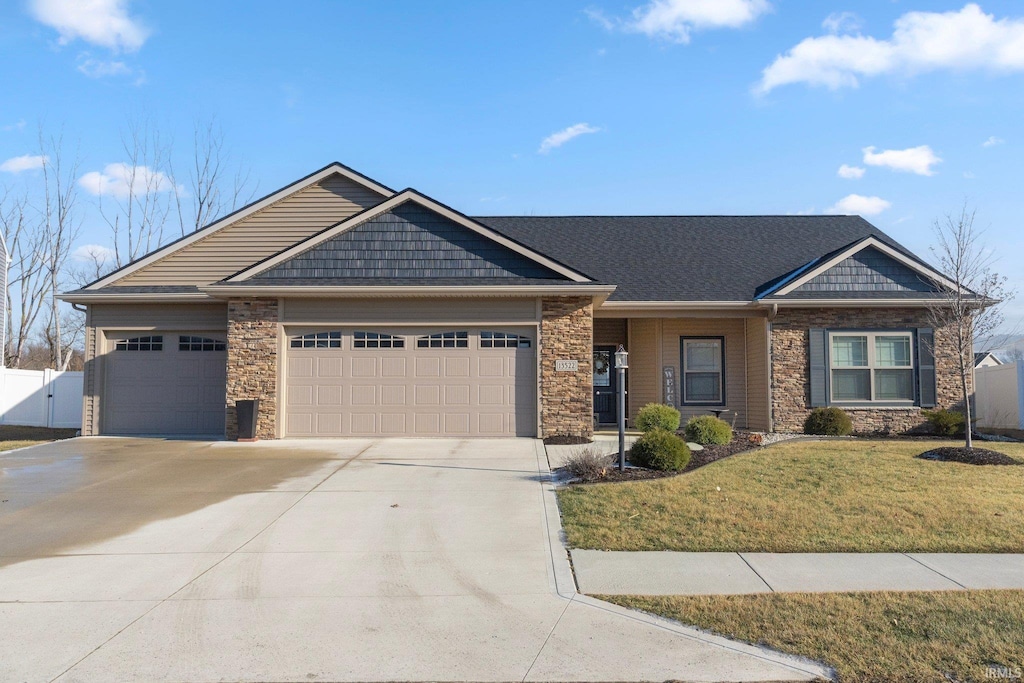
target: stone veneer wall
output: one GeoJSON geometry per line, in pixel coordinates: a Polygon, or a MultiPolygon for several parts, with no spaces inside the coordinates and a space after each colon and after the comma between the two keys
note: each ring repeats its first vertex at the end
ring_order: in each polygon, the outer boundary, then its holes
{"type": "Polygon", "coordinates": [[[591,297],[551,297],[542,299],[542,315],[540,335],[541,438],[559,435],[588,438],[593,435],[593,393],[592,382],[593,322],[593,306],[591,297]],[[579,368],[577,372],[555,371],[555,360],[578,360],[579,368]]]}
{"type": "MultiPolygon", "coordinates": [[[[782,309],[771,323],[772,393],[773,429],[783,432],[801,432],[806,418],[811,411],[810,400],[809,328],[912,329],[930,327],[927,310],[921,309],[884,309],[880,308],[844,309],[782,309]]],[[[919,408],[843,408],[851,417],[856,433],[902,433],[922,427],[925,423],[919,408]]],[[[948,330],[934,329],[937,408],[953,408],[962,404],[955,351],[948,330]]]]}
{"type": "Polygon", "coordinates": [[[227,402],[226,435],[230,440],[238,437],[238,427],[235,400],[260,398],[257,432],[258,439],[276,439],[278,356],[278,303],[276,299],[241,299],[228,301],[227,362],[227,402]]]}

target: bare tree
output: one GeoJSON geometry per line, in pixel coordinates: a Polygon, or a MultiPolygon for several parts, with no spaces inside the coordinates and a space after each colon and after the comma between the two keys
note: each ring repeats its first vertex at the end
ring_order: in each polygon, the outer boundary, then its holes
{"type": "Polygon", "coordinates": [[[930,321],[937,333],[941,330],[950,337],[948,342],[954,355],[965,413],[965,447],[973,448],[971,423],[972,419],[969,384],[973,375],[973,339],[990,337],[1002,323],[1001,305],[1013,297],[1013,292],[1007,288],[1007,278],[992,271],[993,253],[982,246],[981,239],[983,232],[975,228],[976,211],[964,205],[958,213],[948,214],[934,225],[936,244],[931,248],[939,262],[940,269],[952,284],[943,287],[940,295],[929,308],[930,321]]]}
{"type": "Polygon", "coordinates": [[[231,159],[225,145],[225,135],[214,117],[205,122],[194,123],[192,154],[188,164],[187,181],[171,173],[183,191],[175,191],[176,206],[182,236],[200,229],[219,217],[225,215],[250,202],[255,194],[255,186],[251,184],[251,170],[240,166],[231,173],[228,169],[231,159]]]}
{"type": "MultiPolygon", "coordinates": [[[[49,317],[46,327],[45,339],[50,346],[54,370],[65,370],[70,360],[74,336],[67,340],[61,325],[81,315],[62,312],[57,297],[64,285],[65,269],[72,245],[78,234],[79,224],[75,207],[77,199],[76,181],[79,165],[77,158],[65,162],[62,136],[45,138],[40,131],[40,145],[43,161],[43,195],[40,209],[42,230],[45,242],[41,255],[49,299],[49,317]]],[[[71,322],[73,329],[79,325],[71,322]]]]}
{"type": "Polygon", "coordinates": [[[46,308],[46,292],[48,288],[45,265],[46,236],[41,223],[30,208],[27,195],[6,192],[0,200],[0,227],[4,232],[11,260],[8,282],[7,317],[7,348],[3,350],[5,357],[5,366],[19,368],[41,312],[46,308]]]}
{"type": "Polygon", "coordinates": [[[111,250],[99,245],[85,245],[75,251],[75,259],[81,264],[68,268],[68,276],[75,285],[83,287],[103,277],[113,269],[113,259],[111,250]]]}
{"type": "Polygon", "coordinates": [[[172,197],[176,189],[170,173],[171,147],[150,124],[148,120],[129,121],[121,136],[122,150],[127,161],[107,166],[112,177],[98,177],[95,190],[100,198],[98,209],[111,230],[114,255],[114,266],[118,268],[144,255],[163,243],[164,230],[172,207],[172,197]],[[113,206],[105,205],[102,198],[107,195],[113,196],[113,206]]]}

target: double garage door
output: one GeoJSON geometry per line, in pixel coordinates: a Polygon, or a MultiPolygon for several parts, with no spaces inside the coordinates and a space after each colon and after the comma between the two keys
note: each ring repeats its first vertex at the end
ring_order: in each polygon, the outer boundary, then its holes
{"type": "Polygon", "coordinates": [[[372,435],[442,436],[532,436],[536,434],[536,328],[487,328],[434,329],[388,328],[288,328],[284,350],[285,382],[284,436],[317,437],[372,435]]]}
{"type": "Polygon", "coordinates": [[[107,332],[106,351],[103,357],[105,386],[102,402],[102,433],[114,435],[223,435],[225,422],[226,346],[224,334],[198,331],[107,332]]]}

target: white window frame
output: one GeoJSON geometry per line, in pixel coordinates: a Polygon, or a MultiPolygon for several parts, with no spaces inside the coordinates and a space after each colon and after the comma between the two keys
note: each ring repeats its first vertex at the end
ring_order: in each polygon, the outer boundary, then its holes
{"type": "MultiPolygon", "coordinates": [[[[726,405],[725,385],[726,379],[725,354],[725,336],[683,336],[681,340],[680,352],[682,356],[681,360],[682,374],[681,383],[682,401],[683,405],[694,406],[722,406],[726,405]],[[701,343],[716,342],[719,347],[719,364],[718,373],[719,377],[718,396],[716,400],[710,401],[688,399],[686,393],[686,375],[690,372],[687,368],[687,358],[686,347],[690,342],[701,343]]],[[[693,370],[693,374],[709,374],[705,370],[693,370]]]]}
{"type": "Polygon", "coordinates": [[[828,371],[828,392],[830,405],[862,405],[867,406],[881,404],[886,405],[913,406],[917,402],[915,345],[913,332],[908,330],[875,330],[871,331],[857,330],[830,330],[827,335],[828,371]],[[870,399],[835,399],[833,393],[834,387],[833,374],[834,370],[867,370],[869,375],[870,399]],[[876,397],[876,386],[875,373],[879,370],[893,370],[893,369],[909,371],[911,375],[911,399],[880,399],[876,397]],[[867,345],[867,366],[836,366],[834,361],[833,344],[833,337],[865,337],[867,345]],[[877,366],[875,341],[877,337],[905,337],[908,341],[910,364],[906,366],[877,366]]]}

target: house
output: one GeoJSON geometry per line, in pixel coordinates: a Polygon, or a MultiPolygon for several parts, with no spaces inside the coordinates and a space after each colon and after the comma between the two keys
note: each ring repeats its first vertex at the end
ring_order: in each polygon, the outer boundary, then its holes
{"type": "Polygon", "coordinates": [[[1002,365],[1004,363],[991,352],[976,352],[974,355],[974,368],[991,367],[1002,365]]]}
{"type": "Polygon", "coordinates": [[[947,281],[939,273],[859,216],[518,216],[470,217],[412,189],[396,191],[335,162],[62,298],[87,309],[83,434],[237,436],[236,400],[260,398],[259,438],[367,435],[452,436],[589,436],[595,423],[617,420],[612,353],[621,345],[629,352],[627,417],[649,402],[670,402],[687,417],[720,410],[740,428],[797,432],[815,406],[842,405],[861,431],[905,431],[922,424],[921,408],[953,405],[957,399],[955,363],[945,330],[929,328],[927,307],[947,281]]]}

